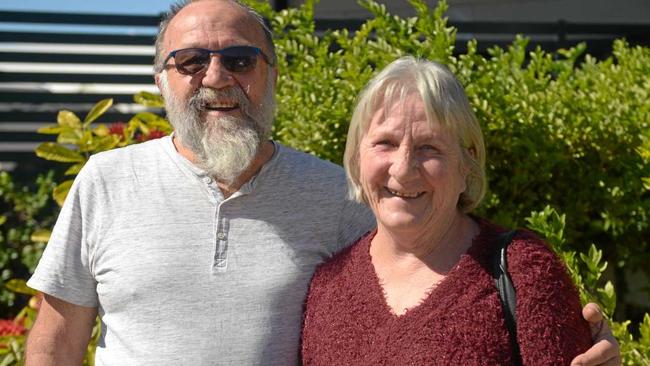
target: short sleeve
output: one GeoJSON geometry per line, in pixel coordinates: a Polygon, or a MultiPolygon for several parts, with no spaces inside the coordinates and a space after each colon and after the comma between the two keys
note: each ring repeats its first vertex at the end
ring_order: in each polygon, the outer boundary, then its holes
{"type": "Polygon", "coordinates": [[[94,206],[100,200],[97,196],[94,180],[94,166],[92,157],[77,176],[69,192],[56,222],[50,239],[34,273],[27,283],[29,287],[73,304],[95,308],[98,304],[95,281],[90,266],[91,260],[88,238],[94,236],[94,226],[96,210],[94,206]]]}
{"type": "Polygon", "coordinates": [[[571,280],[563,263],[539,238],[528,232],[521,232],[508,249],[508,266],[516,292],[517,335],[524,364],[539,364],[568,365],[574,357],[588,349],[592,342],[588,323],[581,316],[581,306],[577,290],[571,280]]]}
{"type": "Polygon", "coordinates": [[[364,234],[373,229],[376,225],[375,217],[367,206],[348,199],[344,199],[341,213],[338,224],[337,251],[342,249],[350,245],[356,241],[364,234]]]}

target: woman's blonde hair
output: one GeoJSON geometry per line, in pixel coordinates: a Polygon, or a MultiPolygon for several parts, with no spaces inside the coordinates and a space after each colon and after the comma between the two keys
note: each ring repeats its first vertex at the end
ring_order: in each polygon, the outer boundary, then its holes
{"type": "Polygon", "coordinates": [[[464,212],[469,212],[479,204],[486,190],[485,161],[485,149],[481,130],[462,86],[449,69],[445,66],[435,62],[417,59],[411,56],[405,56],[391,63],[369,82],[359,96],[350,124],[344,158],[344,165],[347,175],[350,198],[358,202],[367,203],[360,181],[359,150],[361,141],[367,132],[373,115],[382,107],[404,100],[409,95],[416,93],[420,96],[425,106],[427,118],[430,124],[439,123],[457,138],[462,151],[461,162],[470,169],[466,179],[466,189],[459,197],[458,208],[464,212]]]}

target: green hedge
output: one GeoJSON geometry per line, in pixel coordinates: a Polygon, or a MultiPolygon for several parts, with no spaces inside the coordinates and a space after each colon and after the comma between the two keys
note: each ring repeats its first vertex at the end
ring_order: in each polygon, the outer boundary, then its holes
{"type": "MultiPolygon", "coordinates": [[[[566,232],[569,248],[586,252],[593,242],[605,251],[605,257],[612,265],[607,274],[626,294],[626,271],[642,270],[649,274],[650,208],[650,155],[648,148],[650,133],[650,48],[631,47],[622,40],[614,41],[611,58],[599,61],[585,54],[585,45],[550,53],[528,47],[527,39],[519,37],[507,49],[493,48],[485,55],[478,54],[476,41],[470,41],[464,54],[454,54],[456,29],[447,26],[444,16],[446,4],[441,1],[436,9],[429,9],[424,1],[410,0],[418,16],[406,19],[390,15],[383,6],[369,0],[359,0],[374,15],[354,35],[346,30],[329,31],[319,38],[314,36],[313,1],[307,1],[303,7],[274,13],[265,2],[255,4],[272,21],[280,58],[279,109],[275,133],[280,141],[334,162],[341,162],[349,116],[358,91],[378,70],[399,56],[410,54],[447,63],[463,83],[484,131],[488,151],[487,166],[490,190],[478,213],[508,226],[523,226],[529,213],[550,205],[567,216],[566,232]]],[[[619,300],[623,311],[628,304],[619,300]]],[[[623,320],[625,311],[617,315],[623,320]]]]}
{"type": "MultiPolygon", "coordinates": [[[[584,45],[551,53],[528,47],[526,38],[517,38],[508,49],[492,48],[487,55],[478,54],[476,41],[469,41],[466,54],[455,53],[456,29],[447,26],[444,16],[447,6],[442,0],[436,9],[430,9],[424,1],[409,0],[416,12],[416,17],[402,18],[389,14],[383,5],[367,0],[358,1],[374,15],[358,31],[332,30],[319,37],[314,36],[313,0],[298,8],[274,12],[268,3],[250,0],[250,4],[270,20],[275,33],[280,72],[278,87],[278,112],[273,137],[286,144],[337,163],[341,163],[350,113],[360,89],[376,72],[399,56],[410,54],[447,63],[464,85],[483,129],[488,149],[488,173],[490,190],[478,213],[508,226],[526,226],[541,233],[565,261],[581,291],[582,301],[598,301],[610,317],[618,307],[613,326],[617,338],[621,341],[624,363],[630,365],[650,365],[650,315],[633,323],[625,319],[648,308],[632,308],[627,302],[626,273],[635,270],[648,272],[650,228],[650,49],[642,47],[631,47],[622,40],[614,42],[611,57],[600,61],[586,55],[584,45]]],[[[97,152],[129,144],[170,131],[165,120],[149,113],[138,114],[125,124],[90,126],[92,121],[102,121],[102,114],[112,103],[108,100],[99,102],[83,121],[66,110],[60,113],[56,125],[43,128],[41,132],[57,135],[58,142],[75,145],[75,150],[53,143],[41,145],[37,150],[38,156],[68,164],[70,168],[54,191],[55,201],[62,202],[72,179],[90,155],[97,152]]],[[[19,335],[1,340],[12,346],[0,350],[7,364],[20,362],[23,338],[19,335]]],[[[0,261],[7,250],[17,252],[34,244],[6,240],[0,250],[0,261]]],[[[161,105],[160,97],[140,92],[135,100],[146,105],[161,105]]],[[[36,310],[28,307],[19,314],[28,326],[36,310]]],[[[17,280],[11,289],[30,294],[17,280]]],[[[25,233],[46,227],[32,222],[25,233]]],[[[34,238],[42,241],[47,233],[40,230],[34,238]]],[[[13,220],[14,230],[28,224],[13,220]]],[[[8,238],[6,224],[0,226],[3,236],[8,238]]],[[[21,256],[12,254],[14,261],[21,256]]]]}

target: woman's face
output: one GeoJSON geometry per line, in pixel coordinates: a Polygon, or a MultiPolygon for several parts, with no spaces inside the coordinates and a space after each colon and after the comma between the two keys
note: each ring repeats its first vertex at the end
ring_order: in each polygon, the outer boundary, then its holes
{"type": "Polygon", "coordinates": [[[460,214],[457,208],[459,196],[466,188],[466,178],[468,170],[461,162],[461,148],[456,138],[437,122],[431,126],[427,120],[423,102],[418,94],[410,94],[403,100],[383,107],[374,114],[367,132],[362,139],[359,151],[360,167],[360,182],[367,199],[377,219],[378,226],[395,234],[404,234],[409,233],[418,237],[432,231],[443,230],[460,214]]]}

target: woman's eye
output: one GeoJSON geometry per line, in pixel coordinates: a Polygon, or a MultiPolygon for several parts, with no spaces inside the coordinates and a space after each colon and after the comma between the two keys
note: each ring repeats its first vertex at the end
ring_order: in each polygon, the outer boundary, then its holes
{"type": "Polygon", "coordinates": [[[426,144],[428,145],[423,145],[419,147],[420,150],[427,151],[438,151],[438,150],[435,146],[426,144]]]}
{"type": "Polygon", "coordinates": [[[391,141],[387,140],[380,140],[376,142],[375,141],[375,145],[380,146],[392,146],[394,145],[391,141]]]}

